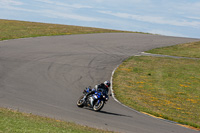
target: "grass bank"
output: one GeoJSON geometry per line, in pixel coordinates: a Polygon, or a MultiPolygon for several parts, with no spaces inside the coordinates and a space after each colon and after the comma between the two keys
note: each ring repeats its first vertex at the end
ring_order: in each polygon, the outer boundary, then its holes
{"type": "MultiPolygon", "coordinates": [[[[200,76],[200,60],[184,59],[178,59],[162,57],[157,57],[142,56],[138,57],[131,57],[122,63],[115,72],[113,82],[113,88],[115,93],[118,100],[127,105],[139,111],[144,112],[160,117],[195,127],[200,129],[200,76]]],[[[179,56],[186,56],[200,58],[199,53],[200,52],[195,50],[199,48],[199,42],[195,43],[185,44],[170,47],[151,50],[152,53],[162,54],[173,55],[171,51],[173,51],[179,56]]]]}
{"type": "Polygon", "coordinates": [[[45,36],[62,35],[81,34],[100,33],[112,33],[121,32],[119,33],[125,32],[129,32],[127,31],[111,30],[107,29],[95,28],[90,27],[86,27],[67,25],[49,24],[45,23],[27,22],[23,21],[7,20],[0,19],[0,40],[4,40],[22,38],[32,37],[45,36]]]}
{"type": "Polygon", "coordinates": [[[35,115],[22,113],[15,111],[0,108],[0,133],[27,133],[25,132],[32,133],[95,133],[110,133],[112,132],[101,130],[99,130],[92,128],[84,126],[82,126],[72,123],[61,121],[44,117],[37,116],[35,115]]]}

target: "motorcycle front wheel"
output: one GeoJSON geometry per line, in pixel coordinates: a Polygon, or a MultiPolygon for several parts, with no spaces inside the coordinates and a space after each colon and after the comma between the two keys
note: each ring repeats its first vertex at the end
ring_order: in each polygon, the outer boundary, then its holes
{"type": "Polygon", "coordinates": [[[97,101],[94,105],[93,108],[94,111],[99,111],[103,108],[104,104],[104,101],[103,100],[98,103],[97,101]]]}
{"type": "Polygon", "coordinates": [[[84,97],[84,95],[80,97],[77,102],[77,106],[81,108],[84,107],[85,98],[84,100],[85,95],[84,97]]]}

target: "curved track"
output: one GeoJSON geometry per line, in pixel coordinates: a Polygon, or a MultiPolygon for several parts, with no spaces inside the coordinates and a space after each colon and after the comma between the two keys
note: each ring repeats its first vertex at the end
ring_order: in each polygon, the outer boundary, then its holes
{"type": "Polygon", "coordinates": [[[105,80],[110,79],[113,69],[126,58],[137,53],[154,48],[159,47],[194,41],[198,41],[198,39],[181,38],[153,35],[130,33],[108,33],[104,34],[93,34],[81,35],[61,36],[45,37],[29,38],[5,41],[0,41],[0,107],[6,107],[16,109],[25,112],[30,112],[35,114],[78,123],[84,125],[88,125],[99,128],[122,132],[141,133],[167,133],[171,132],[182,133],[192,133],[196,131],[182,127],[170,122],[150,117],[135,111],[130,110],[117,103],[111,98],[104,107],[101,112],[96,112],[86,109],[81,109],[76,106],[76,101],[81,95],[84,88],[89,85],[93,86],[105,80]]]}

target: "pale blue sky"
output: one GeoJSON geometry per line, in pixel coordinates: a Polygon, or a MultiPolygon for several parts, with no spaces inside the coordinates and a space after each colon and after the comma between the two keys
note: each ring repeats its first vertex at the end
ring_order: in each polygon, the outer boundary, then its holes
{"type": "Polygon", "coordinates": [[[0,0],[0,19],[4,19],[19,20],[39,22],[52,23],[83,26],[103,28],[132,31],[145,32],[164,35],[185,37],[200,38],[200,0],[122,0],[57,0],[0,0]]]}

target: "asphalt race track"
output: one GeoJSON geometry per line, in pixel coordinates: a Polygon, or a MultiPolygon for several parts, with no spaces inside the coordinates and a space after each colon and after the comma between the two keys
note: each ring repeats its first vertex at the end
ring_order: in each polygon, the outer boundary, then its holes
{"type": "Polygon", "coordinates": [[[103,33],[101,34],[92,34],[78,35],[58,36],[46,37],[28,38],[3,41],[0,42],[0,107],[12,108],[20,111],[54,118],[66,121],[69,121],[84,125],[121,132],[140,133],[195,133],[197,131],[179,126],[172,122],[151,117],[124,107],[111,98],[104,107],[101,112],[95,112],[88,109],[81,109],[76,106],[76,101],[82,94],[83,89],[89,85],[93,86],[111,78],[111,74],[115,67],[128,57],[153,48],[172,45],[189,42],[200,41],[199,39],[171,37],[155,35],[131,33],[103,33]]]}

